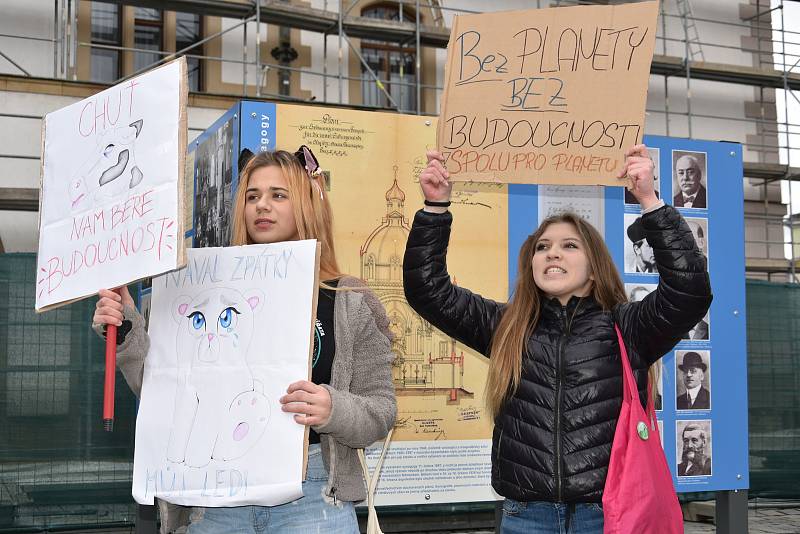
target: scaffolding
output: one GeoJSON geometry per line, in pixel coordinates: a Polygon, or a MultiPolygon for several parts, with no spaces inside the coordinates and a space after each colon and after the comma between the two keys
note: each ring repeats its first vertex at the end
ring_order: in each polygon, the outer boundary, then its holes
{"type": "MultiPolygon", "coordinates": [[[[4,38],[34,40],[53,43],[53,79],[78,82],[77,58],[79,49],[90,48],[150,54],[159,59],[120,78],[116,83],[180,55],[203,61],[242,65],[241,94],[223,96],[290,101],[306,101],[290,95],[264,91],[270,73],[286,78],[293,71],[323,79],[321,94],[311,96],[315,104],[352,105],[344,99],[344,84],[353,81],[373,87],[385,98],[386,106],[360,105],[362,109],[390,110],[435,115],[436,109],[423,110],[424,95],[439,98],[443,87],[422,83],[422,48],[445,49],[449,39],[446,17],[475,11],[445,6],[443,0],[391,0],[380,5],[398,6],[398,20],[374,19],[355,13],[375,2],[335,0],[323,0],[323,8],[292,4],[290,0],[103,0],[121,6],[149,8],[230,19],[235,22],[177,51],[153,50],[80,41],[78,31],[78,0],[53,0],[53,30],[51,38],[1,34],[4,38]],[[288,61],[265,61],[261,54],[263,24],[314,32],[323,36],[323,70],[292,67],[288,61]],[[414,51],[414,81],[384,79],[372,69],[353,39],[363,39],[391,43],[414,51]],[[242,28],[241,58],[201,54],[201,46],[242,28]],[[391,85],[414,93],[415,105],[405,110],[399,97],[386,88],[391,85]],[[349,54],[360,64],[362,76],[352,76],[347,70],[343,57],[349,54]],[[329,57],[336,59],[336,70],[328,69],[329,57]],[[425,12],[430,24],[422,24],[420,13],[425,12]],[[255,45],[255,54],[248,58],[248,47],[255,45]],[[247,73],[255,70],[255,80],[247,73]]],[[[664,78],[664,108],[647,109],[648,114],[663,116],[667,136],[674,135],[675,122],[692,137],[699,121],[741,121],[757,125],[757,139],[743,142],[745,149],[757,155],[758,161],[745,161],[744,176],[763,190],[763,209],[746,209],[745,217],[764,226],[763,237],[748,236],[745,246],[765,249],[766,253],[748,259],[747,274],[796,282],[800,259],[794,253],[798,219],[787,215],[800,210],[791,200],[800,171],[790,148],[792,135],[800,135],[800,124],[789,121],[789,99],[800,102],[800,55],[789,49],[800,46],[800,32],[786,29],[783,6],[793,0],[755,0],[741,8],[740,23],[695,16],[691,0],[663,0],[651,73],[664,78]],[[692,85],[699,80],[754,87],[759,93],[756,116],[718,116],[693,109],[692,85]],[[697,25],[714,25],[749,32],[755,37],[750,46],[715,43],[703,39],[697,25]],[[739,51],[754,58],[753,66],[705,61],[715,51],[739,51]],[[788,190],[788,213],[777,213],[767,188],[778,181],[788,190]],[[685,109],[677,110],[670,106],[670,80],[684,79],[685,109]],[[782,122],[773,114],[779,103],[771,101],[771,90],[783,91],[782,122]],[[668,28],[680,28],[678,36],[669,34],[668,28]],[[769,234],[780,233],[784,239],[777,240],[769,234]],[[785,249],[794,257],[786,258],[785,249]],[[668,53],[680,49],[683,54],[668,53]]],[[[38,210],[38,190],[0,188],[0,210],[38,210]]],[[[606,0],[536,0],[530,7],[620,3],[606,0]]],[[[0,49],[0,54],[23,78],[31,76],[9,50],[0,49]]],[[[41,120],[40,116],[0,113],[0,118],[41,120]]],[[[0,154],[0,159],[38,159],[38,155],[0,154]]]]}

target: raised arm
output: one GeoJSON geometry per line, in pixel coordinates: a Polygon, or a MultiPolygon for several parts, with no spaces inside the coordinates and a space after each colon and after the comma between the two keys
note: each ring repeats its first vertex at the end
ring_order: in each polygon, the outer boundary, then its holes
{"type": "Polygon", "coordinates": [[[675,346],[682,336],[704,316],[711,303],[712,295],[705,257],[699,250],[689,227],[679,212],[673,206],[667,206],[654,195],[653,163],[644,145],[637,145],[626,151],[626,161],[618,177],[629,176],[631,192],[642,206],[643,214],[634,224],[638,233],[642,233],[653,250],[659,275],[659,283],[656,289],[641,301],[619,305],[614,311],[626,340],[633,345],[637,352],[651,364],[675,346]]]}
{"type": "Polygon", "coordinates": [[[617,308],[616,313],[626,339],[632,343],[640,355],[652,363],[674,347],[685,333],[704,317],[712,301],[712,295],[705,257],[698,248],[688,224],[673,206],[664,206],[642,216],[635,224],[641,224],[648,243],[653,248],[659,275],[659,283],[656,289],[639,302],[622,304],[617,308]]]}
{"type": "MultiPolygon", "coordinates": [[[[452,284],[446,265],[446,256],[452,221],[452,216],[445,206],[428,206],[416,214],[406,248],[403,269],[405,297],[413,309],[425,319],[448,335],[487,356],[493,330],[504,307],[500,304],[452,284]]],[[[441,163],[441,155],[433,151],[428,153],[428,165],[420,176],[420,182],[427,203],[449,203],[451,186],[447,180],[448,174],[441,163]]]]}

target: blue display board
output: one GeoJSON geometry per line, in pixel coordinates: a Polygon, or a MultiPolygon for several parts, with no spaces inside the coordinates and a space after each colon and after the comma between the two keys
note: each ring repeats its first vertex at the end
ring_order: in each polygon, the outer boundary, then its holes
{"type": "Polygon", "coordinates": [[[253,152],[276,150],[277,128],[276,104],[270,103],[243,101],[241,105],[242,118],[241,127],[241,149],[247,148],[253,152]]]}
{"type": "MultiPolygon", "coordinates": [[[[661,400],[657,405],[665,452],[678,492],[688,492],[745,489],[749,486],[748,465],[747,389],[742,148],[740,144],[689,140],[654,136],[644,136],[656,164],[657,189],[668,204],[676,205],[689,223],[701,248],[707,255],[714,299],[709,314],[692,332],[661,360],[660,384],[661,400]],[[689,182],[700,174],[701,187],[694,196],[693,207],[681,207],[683,197],[677,174],[686,182],[685,175],[690,173],[689,182]],[[694,457],[706,459],[695,463],[683,462],[684,450],[702,453],[694,457]]],[[[536,229],[548,211],[576,202],[579,212],[586,212],[604,236],[631,298],[638,300],[658,284],[658,277],[645,252],[637,251],[626,233],[627,226],[640,215],[640,208],[630,196],[626,200],[624,188],[565,188],[549,186],[511,185],[509,189],[509,288],[514,286],[518,252],[525,238],[536,229]]]]}

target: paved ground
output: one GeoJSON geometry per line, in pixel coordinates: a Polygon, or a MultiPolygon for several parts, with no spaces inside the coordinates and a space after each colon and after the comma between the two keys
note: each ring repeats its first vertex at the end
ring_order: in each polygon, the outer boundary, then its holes
{"type": "MultiPolygon", "coordinates": [[[[765,508],[750,509],[748,514],[749,528],[749,534],[773,533],[778,534],[796,534],[800,533],[800,507],[787,509],[765,508]]],[[[710,530],[707,532],[715,532],[715,530],[710,530]]],[[[695,532],[705,532],[699,530],[695,532]]]]}
{"type": "MultiPolygon", "coordinates": [[[[751,500],[748,516],[748,534],[800,534],[800,506],[783,508],[777,507],[755,506],[751,500]]],[[[711,522],[687,522],[685,524],[685,534],[705,534],[718,532],[716,528],[711,522]]],[[[417,534],[494,534],[494,530],[482,529],[462,530],[447,531],[439,530],[434,531],[423,531],[403,530],[403,532],[417,534]]],[[[110,533],[117,534],[133,534],[134,527],[126,528],[111,528],[103,530],[92,530],[92,534],[110,533]]],[[[85,534],[85,531],[68,531],[73,534],[80,533],[85,534]]],[[[400,532],[397,530],[387,530],[386,532],[400,532]]],[[[44,529],[38,532],[49,532],[44,529]]],[[[64,534],[64,530],[59,530],[64,534]]]]}
{"type": "MultiPolygon", "coordinates": [[[[800,534],[800,507],[792,508],[766,508],[762,507],[756,508],[751,504],[748,515],[748,534],[800,534]]],[[[716,527],[711,523],[686,521],[684,524],[685,528],[685,534],[708,534],[717,532],[716,527]]],[[[475,531],[459,532],[450,534],[493,534],[493,530],[473,530],[475,531]]]]}
{"type": "MultiPolygon", "coordinates": [[[[784,505],[762,505],[757,501],[750,501],[748,513],[748,533],[753,534],[800,534],[800,507],[788,507],[784,505]]],[[[685,521],[685,534],[695,534],[716,533],[716,527],[710,522],[695,522],[685,521]]]]}

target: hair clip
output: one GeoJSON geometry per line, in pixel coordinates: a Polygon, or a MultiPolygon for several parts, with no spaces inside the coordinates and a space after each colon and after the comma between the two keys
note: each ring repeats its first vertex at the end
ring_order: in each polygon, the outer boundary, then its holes
{"type": "Polygon", "coordinates": [[[318,178],[324,174],[318,163],[316,158],[310,148],[305,145],[301,145],[295,155],[305,169],[312,183],[318,190],[320,194],[320,199],[324,200],[323,191],[318,178]]]}
{"type": "Polygon", "coordinates": [[[238,169],[239,173],[241,173],[249,161],[254,155],[254,153],[245,147],[240,153],[238,160],[238,169]]]}

